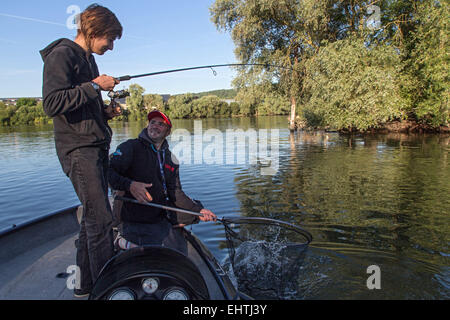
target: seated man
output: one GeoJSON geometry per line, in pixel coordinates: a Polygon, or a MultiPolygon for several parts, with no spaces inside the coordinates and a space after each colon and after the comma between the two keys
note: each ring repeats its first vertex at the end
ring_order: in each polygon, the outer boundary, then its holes
{"type": "Polygon", "coordinates": [[[148,114],[149,125],[142,131],[137,139],[131,139],[119,145],[116,150],[111,156],[108,175],[109,183],[113,189],[125,192],[124,196],[135,199],[143,203],[151,201],[158,204],[173,206],[187,210],[202,213],[202,217],[172,212],[157,208],[130,202],[123,202],[120,214],[122,225],[121,235],[124,239],[119,239],[119,246],[123,248],[145,245],[162,245],[175,248],[185,253],[184,242],[179,229],[175,228],[203,221],[217,220],[215,214],[198,203],[186,196],[181,187],[179,176],[179,165],[174,162],[166,138],[170,133],[172,126],[170,119],[162,112],[155,110],[148,114]]]}

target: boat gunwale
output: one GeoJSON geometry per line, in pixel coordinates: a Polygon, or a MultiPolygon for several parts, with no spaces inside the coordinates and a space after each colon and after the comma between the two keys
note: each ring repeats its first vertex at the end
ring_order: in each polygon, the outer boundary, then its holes
{"type": "Polygon", "coordinates": [[[80,206],[80,204],[74,206],[63,209],[37,217],[18,224],[14,224],[11,226],[7,227],[4,229],[0,230],[0,239],[4,237],[12,234],[18,231],[20,231],[26,228],[51,219],[57,216],[62,215],[68,214],[72,212],[77,210],[80,206]]]}

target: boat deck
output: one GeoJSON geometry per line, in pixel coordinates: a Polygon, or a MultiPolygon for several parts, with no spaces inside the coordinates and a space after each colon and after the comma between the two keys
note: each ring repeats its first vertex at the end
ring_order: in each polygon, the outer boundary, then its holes
{"type": "MultiPolygon", "coordinates": [[[[75,239],[77,238],[79,230],[79,220],[81,216],[81,210],[77,210],[77,207],[73,207],[7,230],[0,233],[0,284],[0,299],[5,300],[61,300],[74,299],[72,290],[67,287],[69,266],[75,265],[76,257],[75,239]]],[[[210,299],[225,299],[217,282],[204,260],[188,241],[188,256],[198,268],[204,279],[210,293],[210,299]]]]}
{"type": "Polygon", "coordinates": [[[75,250],[74,241],[77,237],[77,233],[70,237],[66,236],[54,239],[49,242],[33,248],[8,261],[0,263],[0,299],[29,300],[65,300],[73,298],[73,291],[68,289],[66,283],[67,279],[64,277],[58,277],[58,274],[66,272],[68,266],[75,264],[75,250]]]}
{"type": "Polygon", "coordinates": [[[0,290],[0,299],[52,300],[73,298],[73,291],[68,289],[66,284],[67,278],[58,276],[58,274],[64,274],[69,266],[75,264],[76,249],[74,243],[79,231],[79,218],[81,211],[75,206],[21,225],[13,227],[0,233],[0,290]]]}

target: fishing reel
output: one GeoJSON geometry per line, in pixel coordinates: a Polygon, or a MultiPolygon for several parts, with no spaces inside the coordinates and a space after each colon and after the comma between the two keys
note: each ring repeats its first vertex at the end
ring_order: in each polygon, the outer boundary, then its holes
{"type": "Polygon", "coordinates": [[[115,101],[117,99],[126,98],[124,97],[130,96],[130,95],[129,91],[125,90],[120,90],[118,91],[109,91],[107,95],[108,95],[109,98],[111,98],[111,101],[115,101]]]}
{"type": "Polygon", "coordinates": [[[112,91],[112,90],[108,92],[107,96],[111,99],[111,103],[113,106],[113,108],[116,108],[116,111],[121,113],[122,111],[120,106],[117,102],[116,100],[124,98],[128,96],[130,96],[130,94],[128,90],[124,90],[112,91]]]}

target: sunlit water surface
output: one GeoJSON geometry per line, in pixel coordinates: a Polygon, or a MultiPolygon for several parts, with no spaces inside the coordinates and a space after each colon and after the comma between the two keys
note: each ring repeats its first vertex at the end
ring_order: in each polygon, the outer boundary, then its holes
{"type": "MultiPolygon", "coordinates": [[[[240,288],[257,298],[279,299],[446,299],[450,298],[449,230],[450,196],[449,137],[434,135],[405,135],[349,136],[323,132],[300,132],[292,134],[287,130],[285,117],[264,117],[256,119],[211,119],[194,122],[190,120],[174,120],[174,133],[171,143],[181,161],[181,181],[185,192],[221,217],[240,215],[273,218],[296,224],[312,233],[314,239],[309,247],[296,253],[289,253],[289,263],[277,262],[276,249],[270,252],[259,245],[242,247],[235,263],[247,269],[239,275],[255,276],[250,272],[258,272],[259,278],[254,285],[239,283],[240,288]],[[378,266],[381,274],[381,289],[368,289],[367,281],[371,274],[366,271],[372,265],[378,266]],[[239,141],[231,148],[228,133],[251,136],[249,140],[239,141]],[[276,170],[270,174],[264,170],[269,164],[276,170]],[[253,253],[258,259],[249,260],[253,253]]],[[[62,172],[55,153],[52,126],[0,129],[0,231],[75,204],[78,200],[69,180],[62,172]]],[[[226,267],[228,253],[222,224],[204,223],[189,228],[197,235],[226,267]]],[[[111,152],[124,140],[136,137],[146,123],[115,123],[111,152]]]]}

